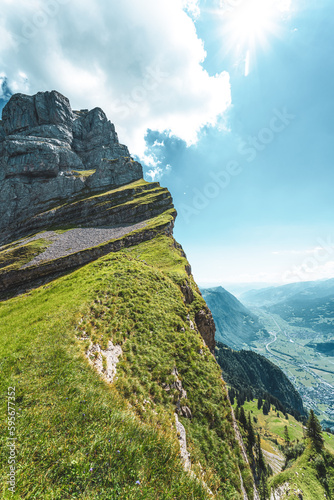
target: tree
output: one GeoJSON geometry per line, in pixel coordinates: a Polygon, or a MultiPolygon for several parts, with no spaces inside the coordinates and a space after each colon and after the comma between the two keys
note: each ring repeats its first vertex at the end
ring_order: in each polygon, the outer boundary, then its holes
{"type": "Polygon", "coordinates": [[[322,428],[320,423],[313,410],[311,408],[308,420],[306,426],[306,433],[307,437],[311,440],[312,444],[317,448],[322,448],[323,446],[324,440],[322,436],[322,428]]]}
{"type": "Polygon", "coordinates": [[[251,419],[250,411],[248,414],[248,434],[248,438],[250,449],[255,445],[256,441],[255,435],[251,419]]]}
{"type": "Polygon", "coordinates": [[[258,472],[259,478],[263,472],[265,475],[267,472],[267,470],[263,454],[261,447],[260,435],[259,434],[257,435],[256,448],[257,460],[258,468],[258,472]]]}
{"type": "Polygon", "coordinates": [[[288,428],[285,424],[284,431],[284,438],[286,446],[289,446],[290,444],[290,439],[288,431],[288,428]]]}
{"type": "Polygon", "coordinates": [[[264,415],[268,415],[270,411],[270,407],[271,407],[270,403],[268,399],[266,399],[263,405],[263,406],[262,410],[264,415]]]}
{"type": "Polygon", "coordinates": [[[229,388],[228,391],[229,396],[231,404],[232,405],[234,405],[235,399],[235,390],[233,388],[229,388]]]}
{"type": "Polygon", "coordinates": [[[247,421],[243,406],[241,408],[239,414],[239,421],[242,425],[245,430],[247,427],[247,421]]]}
{"type": "Polygon", "coordinates": [[[258,401],[257,408],[260,409],[261,409],[263,403],[262,398],[259,398],[258,401]]]}
{"type": "Polygon", "coordinates": [[[269,497],[266,475],[263,473],[261,476],[261,478],[259,488],[260,499],[263,500],[267,500],[269,497]]]}

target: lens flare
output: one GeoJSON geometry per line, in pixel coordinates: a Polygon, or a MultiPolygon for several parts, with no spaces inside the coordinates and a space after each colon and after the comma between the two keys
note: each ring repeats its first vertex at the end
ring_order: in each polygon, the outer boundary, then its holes
{"type": "Polygon", "coordinates": [[[229,49],[238,52],[239,58],[242,53],[245,66],[245,76],[249,76],[251,61],[257,48],[265,48],[269,43],[271,37],[279,35],[282,19],[290,12],[291,6],[291,0],[225,0],[223,6],[223,20],[225,36],[228,41],[229,49]]]}

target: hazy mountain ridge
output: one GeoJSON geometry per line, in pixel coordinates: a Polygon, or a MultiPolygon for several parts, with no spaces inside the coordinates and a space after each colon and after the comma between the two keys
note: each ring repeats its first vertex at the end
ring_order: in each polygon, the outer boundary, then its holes
{"type": "Polygon", "coordinates": [[[280,315],[285,321],[287,321],[293,325],[312,329],[321,333],[330,339],[334,339],[334,291],[333,295],[325,296],[321,298],[312,298],[306,295],[304,296],[301,294],[293,296],[292,298],[267,307],[270,312],[280,315]]]}
{"type": "Polygon", "coordinates": [[[334,279],[326,280],[294,283],[280,286],[270,287],[263,288],[259,290],[252,290],[241,294],[240,299],[244,304],[249,305],[263,307],[268,306],[289,300],[306,299],[318,299],[332,295],[334,295],[334,279]]]}
{"type": "Polygon", "coordinates": [[[216,340],[222,342],[233,348],[240,349],[249,345],[258,338],[269,338],[269,334],[258,320],[257,316],[244,306],[237,298],[221,287],[202,289],[202,293],[214,317],[216,326],[216,340]]]}

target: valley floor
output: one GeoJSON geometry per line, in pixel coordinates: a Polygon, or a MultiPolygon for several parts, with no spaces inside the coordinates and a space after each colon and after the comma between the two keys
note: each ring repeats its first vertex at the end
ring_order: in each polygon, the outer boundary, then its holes
{"type": "Polygon", "coordinates": [[[334,358],[320,354],[307,345],[311,342],[319,342],[323,340],[318,333],[308,329],[291,326],[279,316],[267,312],[261,308],[252,308],[253,312],[259,317],[271,336],[271,340],[258,340],[254,342],[256,352],[265,356],[281,368],[295,386],[302,397],[305,408],[315,410],[321,421],[334,427],[334,358]]]}

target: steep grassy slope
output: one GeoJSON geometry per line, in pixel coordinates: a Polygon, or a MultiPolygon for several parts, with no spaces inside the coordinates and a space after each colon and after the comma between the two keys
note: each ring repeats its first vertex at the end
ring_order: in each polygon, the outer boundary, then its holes
{"type": "MultiPolygon", "coordinates": [[[[294,418],[292,415],[288,414],[288,420],[282,412],[277,412],[272,405],[268,415],[264,415],[262,409],[257,409],[257,398],[254,401],[246,402],[243,406],[246,413],[251,412],[251,416],[257,420],[253,422],[255,430],[260,434],[264,450],[273,453],[275,452],[275,446],[284,444],[284,429],[287,425],[291,442],[299,440],[301,442],[304,436],[303,424],[294,418]]],[[[330,452],[334,454],[334,435],[324,432],[323,435],[326,449],[330,452]]]]}
{"type": "Polygon", "coordinates": [[[303,407],[303,403],[301,398],[294,386],[280,368],[264,357],[252,351],[235,351],[226,346],[218,341],[216,348],[215,355],[222,370],[224,379],[228,385],[234,388],[238,391],[248,392],[252,392],[255,397],[265,397],[266,392],[280,401],[283,410],[296,415],[305,415],[306,413],[303,407]]]}
{"type": "Polygon", "coordinates": [[[280,493],[279,499],[284,500],[301,499],[306,500],[313,500],[325,498],[330,499],[334,499],[334,455],[325,450],[321,452],[316,452],[309,443],[306,449],[302,456],[293,464],[293,466],[270,480],[270,489],[277,494],[280,493]]]}
{"type": "MultiPolygon", "coordinates": [[[[213,492],[215,499],[241,499],[240,469],[248,495],[252,499],[252,481],[250,472],[243,462],[234,436],[230,410],[219,368],[196,328],[196,313],[206,307],[189,272],[189,265],[178,245],[170,237],[159,235],[154,239],[103,257],[30,293],[0,303],[1,412],[0,431],[3,446],[7,438],[7,387],[16,387],[17,487],[15,496],[7,492],[6,480],[2,480],[2,497],[43,500],[72,498],[97,499],[200,499],[213,498],[208,489],[213,492]],[[117,367],[117,377],[112,384],[106,383],[89,364],[85,354],[91,342],[106,346],[109,340],[122,346],[123,355],[117,367]],[[194,474],[185,473],[182,465],[174,415],[178,392],[164,390],[173,380],[172,372],[176,368],[187,397],[182,403],[190,407],[192,419],[179,417],[187,432],[187,443],[194,474]],[[186,300],[182,290],[187,290],[192,300],[186,300]]],[[[1,477],[6,479],[8,451],[4,445],[1,450],[1,477]]]]}
{"type": "MultiPolygon", "coordinates": [[[[258,409],[257,400],[246,402],[243,406],[246,416],[250,414],[254,432],[260,435],[261,445],[266,463],[270,465],[274,475],[269,479],[268,490],[272,492],[271,500],[286,500],[291,499],[316,500],[322,498],[334,498],[334,436],[323,431],[324,449],[319,451],[312,448],[309,440],[305,440],[305,427],[292,416],[279,412],[272,406],[268,414],[264,415],[262,409],[258,409]],[[286,460],[284,456],[286,448],[286,428],[288,433],[290,445],[288,459],[287,468],[281,472],[286,460]],[[293,450],[299,449],[299,453],[293,457],[293,450]]],[[[242,435],[246,436],[241,425],[242,435]]]]}

